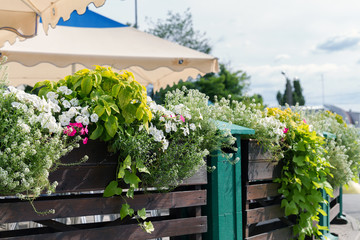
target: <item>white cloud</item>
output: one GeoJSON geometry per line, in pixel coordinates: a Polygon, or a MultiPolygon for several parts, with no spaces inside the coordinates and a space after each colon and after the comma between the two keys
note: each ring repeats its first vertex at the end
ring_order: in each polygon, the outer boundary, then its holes
{"type": "Polygon", "coordinates": [[[290,56],[287,54],[280,54],[276,56],[275,57],[274,62],[280,62],[284,60],[290,59],[290,56]]]}

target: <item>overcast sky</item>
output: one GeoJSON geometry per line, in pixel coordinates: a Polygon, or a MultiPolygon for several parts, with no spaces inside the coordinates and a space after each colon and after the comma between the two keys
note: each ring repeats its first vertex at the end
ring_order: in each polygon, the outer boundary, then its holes
{"type": "MultiPolygon", "coordinates": [[[[300,80],[307,105],[313,105],[330,104],[360,112],[360,2],[355,0],[341,1],[318,0],[314,1],[294,0],[252,1],[226,0],[138,0],[138,25],[142,31],[149,27],[149,19],[155,22],[159,19],[165,19],[168,12],[183,13],[188,7],[193,16],[194,29],[205,32],[213,47],[212,55],[219,58],[220,62],[229,63],[231,70],[242,70],[251,76],[250,94],[257,93],[262,95],[266,104],[273,106],[277,106],[276,95],[278,90],[284,91],[285,85],[285,78],[280,72],[284,71],[291,79],[297,76],[300,80]]],[[[104,6],[97,9],[93,7],[91,9],[107,17],[123,23],[135,23],[135,7],[134,0],[107,0],[104,6]]]]}

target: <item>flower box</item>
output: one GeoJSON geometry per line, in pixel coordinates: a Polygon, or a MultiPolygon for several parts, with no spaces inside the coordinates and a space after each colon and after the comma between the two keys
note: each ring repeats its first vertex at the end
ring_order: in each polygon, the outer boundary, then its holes
{"type": "Polygon", "coordinates": [[[78,224],[65,224],[66,221],[58,221],[54,219],[75,218],[84,217],[89,220],[94,214],[103,216],[118,214],[125,199],[119,196],[106,198],[102,196],[102,192],[109,182],[115,179],[117,167],[117,156],[112,155],[107,152],[105,143],[93,141],[89,141],[88,145],[83,145],[62,159],[64,163],[72,163],[78,161],[86,153],[89,157],[89,161],[77,166],[62,166],[50,174],[50,180],[59,182],[56,194],[48,196],[42,196],[35,200],[34,204],[38,211],[44,211],[50,209],[55,209],[55,214],[39,215],[35,213],[29,202],[7,197],[0,200],[0,224],[17,222],[32,221],[44,225],[44,227],[30,228],[0,232],[0,238],[25,239],[144,239],[185,235],[196,235],[200,237],[202,233],[207,231],[207,217],[201,215],[201,207],[207,203],[206,190],[201,190],[201,185],[207,184],[207,176],[205,168],[200,169],[194,176],[188,179],[178,188],[171,192],[160,193],[155,191],[144,192],[140,189],[136,191],[134,199],[126,199],[127,203],[136,211],[145,207],[148,210],[162,210],[161,216],[149,216],[148,220],[152,221],[155,229],[151,234],[144,232],[138,225],[136,220],[128,218],[121,219],[117,217],[113,220],[105,217],[105,221],[99,222],[89,222],[78,224]],[[179,209],[184,210],[187,214],[179,214],[179,209]]]}
{"type": "Polygon", "coordinates": [[[292,239],[292,231],[291,226],[294,224],[290,218],[285,217],[285,213],[281,206],[281,196],[278,192],[279,184],[272,182],[275,178],[280,176],[282,166],[281,163],[273,162],[271,159],[271,155],[267,152],[258,144],[256,140],[249,139],[241,141],[242,159],[242,174],[243,178],[242,185],[244,199],[243,200],[243,208],[245,212],[243,216],[243,226],[245,239],[252,239],[258,237],[262,239],[292,239]]]}

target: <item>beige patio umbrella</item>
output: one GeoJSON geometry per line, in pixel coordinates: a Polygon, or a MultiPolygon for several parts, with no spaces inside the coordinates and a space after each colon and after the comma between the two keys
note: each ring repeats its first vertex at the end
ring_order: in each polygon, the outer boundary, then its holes
{"type": "Polygon", "coordinates": [[[54,28],[61,17],[65,20],[69,19],[71,13],[75,10],[82,15],[86,11],[86,7],[92,2],[97,8],[104,4],[105,0],[0,0],[0,49],[7,40],[11,45],[16,41],[16,37],[22,40],[36,36],[38,26],[37,26],[39,17],[41,17],[43,22],[42,26],[46,34],[50,25],[54,28]]]}
{"type": "MultiPolygon", "coordinates": [[[[55,29],[51,29],[46,37],[45,32],[39,32],[37,37],[11,46],[7,45],[0,49],[1,53],[8,57],[8,72],[11,85],[26,84],[30,85],[43,80],[58,80],[84,67],[91,68],[95,65],[110,66],[116,70],[127,69],[134,73],[135,79],[145,86],[152,84],[155,91],[178,82],[181,79],[185,81],[190,77],[195,77],[211,72],[218,72],[218,60],[214,57],[157,37],[128,26],[99,28],[89,27],[74,27],[58,25],[55,29]]],[[[96,14],[99,19],[94,22],[100,22],[104,17],[88,10],[81,18],[91,14],[96,14]]],[[[72,15],[70,20],[75,19],[72,15]]]]}

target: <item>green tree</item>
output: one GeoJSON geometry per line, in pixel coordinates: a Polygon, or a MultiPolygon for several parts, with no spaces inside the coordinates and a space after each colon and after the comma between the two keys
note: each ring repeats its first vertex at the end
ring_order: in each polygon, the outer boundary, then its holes
{"type": "Polygon", "coordinates": [[[302,89],[303,90],[300,84],[300,81],[297,79],[293,81],[293,85],[294,89],[293,94],[293,99],[294,103],[298,103],[301,106],[305,105],[305,99],[302,93],[302,89]]]}
{"type": "Polygon", "coordinates": [[[158,19],[156,24],[152,23],[154,26],[146,31],[147,32],[161,38],[166,39],[184,46],[206,53],[211,53],[211,47],[207,38],[205,38],[205,33],[202,33],[199,31],[194,30],[193,26],[192,15],[190,12],[190,9],[187,9],[183,15],[169,11],[165,20],[158,19]]]}
{"type": "MultiPolygon", "coordinates": [[[[205,94],[209,96],[210,101],[215,102],[215,95],[219,98],[225,97],[226,98],[230,95],[232,100],[236,100],[240,101],[245,99],[244,95],[249,86],[250,76],[244,72],[240,70],[233,72],[228,69],[224,64],[220,64],[220,69],[219,73],[210,73],[193,81],[189,81],[185,82],[181,81],[179,83],[161,90],[155,94],[155,100],[160,103],[164,103],[166,92],[171,91],[176,89],[180,89],[184,86],[190,89],[196,89],[205,94]]],[[[258,95],[249,98],[254,98],[258,102],[262,102],[262,97],[258,95]]]]}
{"type": "Polygon", "coordinates": [[[279,90],[277,93],[276,97],[279,104],[283,106],[283,105],[287,104],[291,106],[297,104],[301,106],[305,105],[305,99],[302,93],[302,88],[300,83],[300,79],[294,78],[293,83],[292,85],[291,82],[286,76],[286,84],[284,94],[282,94],[279,90]]]}
{"type": "MultiPolygon", "coordinates": [[[[220,64],[220,69],[219,73],[209,73],[202,77],[185,82],[181,80],[179,83],[161,90],[154,95],[154,99],[159,103],[164,103],[166,92],[181,88],[185,86],[189,89],[197,89],[201,92],[209,96],[210,100],[214,101],[216,95],[219,98],[231,96],[231,99],[240,101],[242,100],[250,101],[254,99],[262,104],[262,97],[259,95],[255,95],[251,97],[247,97],[243,96],[248,89],[250,82],[250,76],[241,70],[236,71],[232,71],[224,64],[220,64]]],[[[209,44],[209,40],[205,38],[205,33],[201,33],[193,28],[192,16],[188,8],[183,14],[168,12],[168,17],[164,20],[158,20],[156,24],[152,23],[154,26],[145,32],[147,32],[154,35],[177,43],[184,46],[206,53],[211,53],[211,47],[209,44]]]]}

